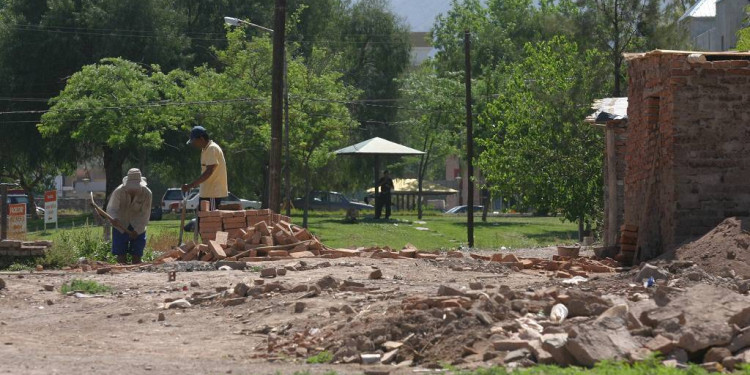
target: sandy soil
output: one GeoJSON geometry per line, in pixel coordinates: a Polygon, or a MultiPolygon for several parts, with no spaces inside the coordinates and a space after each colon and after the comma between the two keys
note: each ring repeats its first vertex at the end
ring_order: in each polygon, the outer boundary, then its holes
{"type": "MultiPolygon", "coordinates": [[[[343,258],[331,260],[317,259],[306,260],[311,267],[329,261],[330,267],[290,272],[273,280],[291,286],[302,284],[311,285],[326,276],[363,283],[367,288],[378,288],[367,293],[324,291],[317,297],[300,299],[305,293],[272,293],[261,298],[248,298],[245,304],[225,307],[218,300],[181,310],[159,308],[167,299],[186,298],[197,292],[208,294],[219,288],[232,288],[241,281],[251,286],[259,276],[258,271],[211,271],[178,273],[176,282],[168,282],[166,272],[131,272],[115,274],[49,272],[0,273],[7,286],[0,293],[0,373],[19,374],[140,374],[266,374],[308,371],[315,374],[334,369],[340,374],[361,373],[366,369],[358,365],[306,365],[303,356],[286,356],[267,352],[269,334],[263,330],[286,334],[323,327],[397,310],[405,296],[434,295],[441,284],[463,289],[473,280],[494,286],[506,285],[513,289],[523,290],[551,283],[544,271],[513,272],[502,266],[488,268],[486,263],[465,258],[440,261],[343,258]],[[63,295],[59,287],[74,278],[91,279],[114,288],[114,292],[99,298],[79,298],[63,295]],[[374,266],[383,271],[383,278],[378,280],[367,279],[374,266]],[[346,305],[353,308],[355,316],[330,312],[346,305]],[[302,313],[294,313],[294,303],[304,301],[306,307],[302,313]],[[44,291],[44,284],[54,286],[54,291],[44,291]],[[164,321],[156,321],[160,312],[166,316],[164,321]]],[[[552,249],[535,249],[518,255],[552,255],[552,249]]],[[[265,263],[262,265],[282,267],[291,261],[265,263]]],[[[412,373],[413,368],[397,370],[391,366],[392,373],[412,373]]]]}

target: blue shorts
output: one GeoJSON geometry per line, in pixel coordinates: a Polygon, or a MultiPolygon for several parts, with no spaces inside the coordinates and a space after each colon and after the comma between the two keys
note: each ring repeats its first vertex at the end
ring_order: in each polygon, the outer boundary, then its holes
{"type": "MultiPolygon", "coordinates": [[[[146,243],[146,232],[139,235],[134,239],[132,241],[127,233],[122,233],[118,230],[112,227],[112,255],[121,255],[130,254],[134,256],[142,257],[146,243]]],[[[133,230],[133,228],[129,226],[128,230],[133,230]]]]}

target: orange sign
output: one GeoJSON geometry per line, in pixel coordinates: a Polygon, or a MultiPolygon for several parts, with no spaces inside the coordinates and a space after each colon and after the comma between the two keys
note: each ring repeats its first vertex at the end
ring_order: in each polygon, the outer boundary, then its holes
{"type": "Polygon", "coordinates": [[[8,233],[11,235],[23,235],[27,232],[26,213],[26,204],[21,203],[19,204],[12,204],[8,205],[9,209],[8,222],[8,233]]]}

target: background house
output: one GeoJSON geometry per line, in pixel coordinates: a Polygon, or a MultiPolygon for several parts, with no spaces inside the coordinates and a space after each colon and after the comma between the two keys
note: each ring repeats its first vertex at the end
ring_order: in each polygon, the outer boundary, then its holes
{"type": "Polygon", "coordinates": [[[689,31],[691,40],[696,50],[705,51],[724,51],[735,49],[737,44],[737,32],[743,27],[743,23],[747,17],[746,9],[750,2],[746,0],[698,0],[678,21],[689,31]]]}

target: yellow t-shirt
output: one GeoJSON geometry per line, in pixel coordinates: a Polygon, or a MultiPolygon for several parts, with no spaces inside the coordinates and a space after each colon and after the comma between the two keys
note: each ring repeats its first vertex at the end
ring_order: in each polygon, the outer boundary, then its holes
{"type": "Polygon", "coordinates": [[[201,151],[201,170],[203,173],[208,165],[217,165],[211,176],[204,182],[200,186],[200,196],[203,198],[223,198],[228,196],[228,189],[226,163],[222,149],[213,141],[209,141],[208,145],[201,151]]]}

